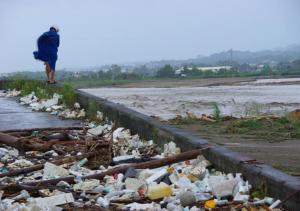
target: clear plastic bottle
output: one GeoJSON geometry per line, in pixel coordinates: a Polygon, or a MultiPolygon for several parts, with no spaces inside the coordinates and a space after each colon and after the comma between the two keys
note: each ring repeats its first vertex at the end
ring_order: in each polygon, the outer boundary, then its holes
{"type": "Polygon", "coordinates": [[[168,185],[162,182],[159,184],[149,185],[148,187],[147,196],[152,200],[163,198],[171,195],[172,193],[172,188],[168,185]]]}

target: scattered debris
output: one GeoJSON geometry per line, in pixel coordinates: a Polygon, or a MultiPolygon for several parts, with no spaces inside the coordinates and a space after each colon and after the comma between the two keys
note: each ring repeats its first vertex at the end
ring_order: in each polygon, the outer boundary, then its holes
{"type": "MultiPolygon", "coordinates": [[[[75,101],[74,106],[73,105],[74,110],[72,110],[65,105],[60,103],[62,96],[56,93],[53,94],[52,98],[48,99],[40,99],[36,96],[34,92],[20,98],[19,100],[21,105],[28,105],[32,110],[37,111],[45,111],[58,116],[65,119],[81,119],[85,118],[86,114],[85,110],[84,109],[80,109],[81,107],[79,103],[75,101]]],[[[9,97],[14,97],[19,96],[21,92],[14,90],[10,91],[7,91],[4,96],[9,97]]]]}
{"type": "Polygon", "coordinates": [[[31,202],[37,204],[40,208],[45,209],[46,209],[57,206],[57,205],[61,205],[73,202],[75,201],[73,197],[72,193],[65,193],[61,194],[48,197],[42,198],[34,198],[31,202]]]}
{"type": "Polygon", "coordinates": [[[300,109],[297,109],[293,111],[288,113],[288,115],[287,115],[290,120],[295,121],[300,121],[300,109]]]}
{"type": "MultiPolygon", "coordinates": [[[[145,149],[156,147],[151,141],[144,141],[135,135],[131,135],[130,131],[123,128],[118,128],[112,132],[112,125],[94,125],[95,132],[101,128],[101,132],[95,133],[91,130],[40,131],[31,133],[34,141],[49,143],[53,137],[58,138],[67,134],[75,135],[80,138],[76,140],[59,141],[61,148],[64,148],[64,158],[60,158],[60,150],[53,149],[49,151],[27,151],[25,155],[19,155],[17,150],[2,143],[0,150],[1,161],[8,172],[18,172],[18,174],[10,174],[10,178],[0,176],[1,184],[0,189],[4,191],[0,205],[6,209],[30,209],[34,207],[38,210],[58,210],[70,206],[74,208],[85,207],[113,208],[134,210],[155,209],[182,210],[188,207],[192,210],[229,207],[233,204],[239,204],[240,208],[248,206],[259,207],[262,211],[267,206],[278,206],[271,197],[259,200],[250,198],[251,186],[241,178],[241,174],[225,174],[211,169],[211,165],[201,154],[204,149],[198,149],[181,153],[179,149],[174,142],[167,143],[162,151],[152,151],[152,159],[140,163],[133,159],[131,163],[109,166],[113,161],[112,157],[123,160],[133,156],[141,158],[146,155],[150,156],[145,149]],[[91,163],[94,159],[108,159],[108,157],[96,152],[99,148],[94,145],[105,143],[104,136],[109,134],[114,139],[110,141],[114,149],[112,154],[108,152],[109,146],[103,148],[111,158],[109,163],[105,165],[101,164],[96,166],[91,163]],[[131,154],[133,149],[139,152],[139,156],[131,154]],[[25,165],[30,167],[25,167],[23,171],[17,170],[25,165]],[[120,150],[120,143],[122,143],[122,150],[120,150]]],[[[20,141],[25,137],[21,136],[15,139],[20,141]]]]}
{"type": "Polygon", "coordinates": [[[5,93],[5,97],[16,97],[20,95],[21,93],[21,91],[18,91],[15,89],[11,90],[9,90],[5,93]]]}
{"type": "Polygon", "coordinates": [[[44,166],[43,173],[43,179],[50,179],[57,178],[69,175],[69,171],[64,168],[60,166],[58,166],[49,162],[46,162],[44,166]]]}
{"type": "MultiPolygon", "coordinates": [[[[133,135],[129,130],[121,127],[114,130],[112,124],[103,122],[102,124],[90,123],[81,128],[75,129],[38,130],[26,131],[15,131],[8,133],[0,133],[0,210],[62,210],[81,209],[94,210],[99,209],[138,210],[189,210],[193,211],[218,208],[226,210],[280,210],[281,201],[267,197],[260,199],[251,197],[251,185],[243,179],[241,174],[225,174],[214,169],[211,163],[202,156],[203,151],[209,149],[196,149],[186,152],[181,152],[174,142],[168,142],[161,150],[152,140],[146,141],[141,139],[137,134],[133,135]]],[[[29,105],[33,110],[44,110],[66,118],[85,118],[85,113],[77,101],[74,105],[74,110],[68,109],[63,105],[59,105],[60,96],[55,94],[49,100],[40,100],[32,93],[20,99],[23,104],[29,105]]],[[[101,121],[104,119],[102,113],[97,111],[97,119],[101,121]]],[[[15,89],[6,95],[12,96],[19,95],[15,89]]],[[[209,117],[205,117],[205,121],[212,121],[209,117]]]]}
{"type": "Polygon", "coordinates": [[[97,112],[96,117],[99,121],[103,121],[104,120],[104,116],[102,112],[98,111],[97,110],[96,114],[97,112]]]}
{"type": "Polygon", "coordinates": [[[77,102],[74,103],[74,108],[76,109],[80,109],[81,107],[79,103],[77,102]]]}
{"type": "Polygon", "coordinates": [[[88,130],[88,134],[91,134],[93,136],[97,136],[102,135],[105,129],[105,126],[99,125],[99,126],[92,128],[88,130]]]}
{"type": "Polygon", "coordinates": [[[147,195],[151,200],[161,199],[165,197],[168,197],[172,195],[172,188],[168,185],[162,182],[158,184],[153,184],[148,186],[147,195]]]}

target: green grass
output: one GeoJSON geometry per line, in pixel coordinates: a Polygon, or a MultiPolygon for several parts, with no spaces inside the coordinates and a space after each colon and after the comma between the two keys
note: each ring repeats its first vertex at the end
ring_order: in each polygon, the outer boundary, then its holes
{"type": "Polygon", "coordinates": [[[294,138],[300,138],[300,121],[293,121],[295,122],[291,122],[290,126],[289,124],[291,131],[292,129],[291,133],[291,137],[294,138]]]}
{"type": "Polygon", "coordinates": [[[54,93],[56,93],[62,95],[62,103],[63,103],[70,107],[76,102],[76,95],[73,88],[69,85],[65,84],[66,85],[58,86],[50,85],[44,82],[45,81],[31,80],[19,79],[17,79],[9,81],[7,85],[8,89],[14,89],[21,90],[21,96],[24,96],[29,94],[35,91],[35,95],[40,99],[48,99],[52,97],[54,93]]]}
{"type": "Polygon", "coordinates": [[[251,102],[253,103],[249,103],[245,105],[244,112],[244,116],[257,116],[261,115],[264,107],[263,105],[255,102],[251,102]]]}
{"type": "Polygon", "coordinates": [[[299,165],[297,166],[283,165],[285,166],[281,165],[273,165],[273,167],[282,171],[288,174],[292,174],[291,175],[295,173],[299,174],[300,172],[300,167],[299,165]]]}
{"type": "Polygon", "coordinates": [[[213,103],[213,111],[212,115],[214,119],[218,121],[219,119],[220,121],[221,116],[221,112],[219,107],[217,103],[213,103]]]}
{"type": "Polygon", "coordinates": [[[300,121],[292,121],[285,117],[281,117],[279,118],[259,118],[243,119],[239,119],[231,121],[225,128],[225,132],[231,134],[245,134],[254,135],[258,136],[262,138],[272,139],[276,140],[279,139],[300,138],[300,121]]]}
{"type": "Polygon", "coordinates": [[[242,120],[237,120],[235,121],[227,127],[227,131],[230,133],[244,133],[252,130],[256,130],[262,127],[262,126],[261,122],[258,121],[253,119],[249,119],[245,120],[241,119],[242,120]]]}
{"type": "Polygon", "coordinates": [[[76,89],[81,88],[102,87],[100,86],[111,86],[127,84],[133,82],[140,81],[138,80],[104,80],[87,79],[83,79],[79,80],[75,80],[63,82],[68,85],[76,89]]]}
{"type": "Polygon", "coordinates": [[[181,117],[183,116],[178,116],[172,119],[168,120],[169,123],[173,125],[187,125],[195,123],[195,122],[199,120],[194,116],[188,115],[189,116],[181,117]]]}
{"type": "Polygon", "coordinates": [[[261,199],[265,198],[268,194],[268,188],[266,182],[267,181],[262,181],[259,187],[251,193],[251,197],[253,198],[257,198],[261,199]]]}
{"type": "MultiPolygon", "coordinates": [[[[9,81],[7,85],[8,89],[14,89],[21,90],[21,96],[24,96],[29,94],[35,91],[35,95],[40,99],[47,99],[52,98],[53,94],[56,93],[60,95],[62,95],[62,99],[59,102],[64,104],[69,108],[73,109],[74,103],[77,102],[77,96],[72,86],[68,84],[58,85],[49,85],[42,81],[31,80],[15,79],[17,80],[13,80],[9,81]]],[[[101,111],[95,100],[89,100],[87,108],[85,108],[87,117],[90,121],[94,121],[100,124],[100,120],[96,118],[97,112],[97,111],[101,111]]]]}
{"type": "Polygon", "coordinates": [[[68,106],[70,107],[74,105],[74,104],[77,100],[76,93],[75,93],[73,88],[69,85],[65,84],[60,90],[59,95],[60,93],[63,97],[62,98],[63,103],[68,106]]]}
{"type": "Polygon", "coordinates": [[[97,119],[96,116],[98,109],[99,111],[98,106],[95,100],[90,100],[88,106],[86,114],[88,119],[91,121],[99,122],[98,121],[97,119]]]}
{"type": "Polygon", "coordinates": [[[250,120],[245,120],[239,121],[237,122],[237,126],[242,127],[240,128],[244,127],[242,128],[256,129],[260,128],[262,126],[261,122],[257,121],[253,119],[248,119],[250,120]]]}

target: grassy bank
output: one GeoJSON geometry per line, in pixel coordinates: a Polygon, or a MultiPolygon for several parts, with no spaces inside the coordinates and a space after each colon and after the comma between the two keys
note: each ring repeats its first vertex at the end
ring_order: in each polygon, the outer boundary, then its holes
{"type": "Polygon", "coordinates": [[[289,139],[300,139],[300,121],[291,120],[287,117],[264,117],[242,118],[221,118],[215,119],[216,121],[212,122],[201,120],[193,116],[188,116],[186,117],[178,117],[168,121],[170,124],[179,126],[195,124],[199,125],[199,132],[208,133],[206,132],[213,130],[216,134],[245,135],[250,136],[258,140],[264,140],[272,142],[283,141],[289,139]]]}
{"type": "Polygon", "coordinates": [[[76,89],[81,88],[87,88],[100,87],[113,86],[126,84],[139,81],[140,80],[97,80],[91,79],[93,80],[87,79],[81,79],[83,80],[79,80],[65,81],[62,83],[68,85],[76,89]]]}
{"type": "Polygon", "coordinates": [[[172,120],[168,121],[168,123],[194,134],[204,139],[209,141],[209,143],[225,146],[244,155],[247,155],[259,161],[273,166],[273,167],[292,175],[299,176],[300,174],[300,160],[299,153],[300,149],[299,145],[300,137],[300,121],[293,120],[288,117],[268,117],[236,118],[227,118],[221,117],[218,121],[212,122],[205,120],[201,120],[192,116],[182,118],[178,117],[172,120]]]}
{"type": "Polygon", "coordinates": [[[47,99],[52,98],[53,94],[56,93],[62,95],[62,103],[66,104],[68,106],[73,106],[73,105],[76,101],[76,94],[71,86],[67,84],[59,85],[61,86],[52,85],[48,84],[43,81],[34,80],[30,80],[16,79],[17,80],[12,80],[7,82],[7,88],[12,90],[13,89],[20,90],[21,92],[20,96],[24,96],[34,92],[36,97],[40,99],[47,99]]]}
{"type": "MultiPolygon", "coordinates": [[[[25,96],[33,92],[34,92],[36,97],[40,100],[52,98],[55,93],[61,95],[62,97],[60,100],[59,104],[63,104],[70,109],[74,109],[74,103],[77,102],[77,95],[74,87],[69,84],[64,84],[52,85],[48,84],[43,81],[35,80],[31,80],[17,79],[15,80],[11,80],[6,82],[5,88],[11,90],[15,89],[21,91],[20,97],[25,96]]],[[[89,121],[93,121],[99,123],[102,121],[97,118],[97,111],[99,111],[99,107],[97,105],[95,101],[90,101],[88,105],[85,109],[86,113],[86,116],[89,121]]]]}

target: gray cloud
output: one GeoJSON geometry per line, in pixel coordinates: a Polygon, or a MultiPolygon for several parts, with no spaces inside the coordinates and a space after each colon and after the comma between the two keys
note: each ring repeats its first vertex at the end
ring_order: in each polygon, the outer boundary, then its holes
{"type": "Polygon", "coordinates": [[[42,70],[42,64],[33,60],[32,53],[35,49],[36,40],[39,35],[48,29],[50,25],[55,24],[60,25],[61,45],[59,52],[58,69],[66,67],[83,67],[111,63],[168,59],[178,59],[194,57],[199,54],[208,54],[227,49],[260,50],[300,43],[300,0],[250,0],[246,1],[234,0],[223,1],[219,0],[208,1],[190,0],[147,0],[89,0],[85,1],[73,0],[68,1],[54,0],[50,1],[30,0],[25,1],[9,0],[0,0],[0,44],[1,48],[0,55],[0,72],[7,72],[19,70],[42,70]]]}

